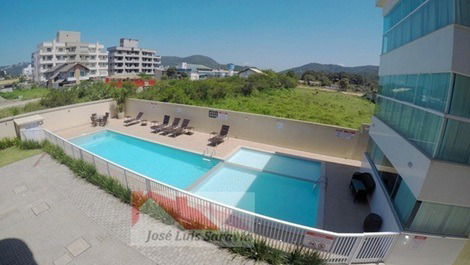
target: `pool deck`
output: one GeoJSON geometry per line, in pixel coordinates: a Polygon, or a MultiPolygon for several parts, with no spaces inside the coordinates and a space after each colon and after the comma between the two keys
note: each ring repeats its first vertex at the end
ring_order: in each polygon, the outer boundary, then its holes
{"type": "Polygon", "coordinates": [[[68,139],[106,129],[114,130],[118,132],[158,143],[201,154],[206,152],[213,153],[215,158],[223,159],[227,158],[241,147],[246,147],[271,152],[279,152],[325,162],[326,166],[326,175],[327,179],[324,209],[324,228],[331,231],[340,232],[362,232],[362,223],[366,215],[370,213],[368,204],[355,203],[349,190],[349,183],[352,173],[360,167],[361,161],[346,159],[286,148],[240,139],[230,137],[223,143],[215,147],[208,146],[208,140],[212,135],[196,131],[191,135],[181,135],[175,138],[167,136],[151,133],[149,126],[141,126],[138,124],[128,127],[124,126],[122,120],[114,119],[110,119],[106,127],[92,127],[88,124],[66,129],[52,131],[62,137],[68,139]]]}

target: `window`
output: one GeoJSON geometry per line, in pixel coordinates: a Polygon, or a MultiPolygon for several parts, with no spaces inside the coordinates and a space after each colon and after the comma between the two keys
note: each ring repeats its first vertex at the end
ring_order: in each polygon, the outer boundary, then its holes
{"type": "Polygon", "coordinates": [[[436,115],[432,113],[381,97],[379,97],[377,101],[376,111],[375,115],[388,125],[400,133],[405,138],[417,147],[430,156],[432,156],[437,144],[439,133],[439,129],[443,121],[443,117],[436,115]]]}
{"type": "Polygon", "coordinates": [[[457,16],[457,22],[463,24],[470,22],[468,16],[469,5],[467,0],[430,0],[410,15],[409,14],[425,1],[423,0],[401,0],[389,14],[384,19],[384,35],[382,52],[386,53],[425,35],[455,22],[457,16]],[[456,16],[454,9],[455,1],[459,2],[457,5],[458,8],[456,16]]]}
{"type": "Polygon", "coordinates": [[[367,152],[386,190],[396,212],[404,228],[408,223],[412,212],[417,202],[417,200],[408,186],[382,151],[375,143],[371,138],[370,138],[367,152]]]}
{"type": "Polygon", "coordinates": [[[470,164],[470,123],[449,119],[448,118],[446,125],[442,142],[441,141],[439,152],[437,157],[441,159],[462,163],[470,164]]]}
{"type": "Polygon", "coordinates": [[[433,233],[440,234],[458,236],[463,236],[467,237],[470,233],[470,208],[427,202],[422,202],[410,227],[414,231],[433,233]]]}
{"type": "Polygon", "coordinates": [[[470,77],[460,75],[456,75],[454,84],[453,93],[449,113],[455,115],[463,117],[470,118],[470,77]]]}

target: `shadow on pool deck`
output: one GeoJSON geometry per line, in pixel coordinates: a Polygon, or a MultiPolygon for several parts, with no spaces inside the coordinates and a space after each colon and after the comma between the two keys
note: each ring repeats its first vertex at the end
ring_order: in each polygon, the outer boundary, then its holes
{"type": "Polygon", "coordinates": [[[355,202],[350,190],[349,185],[353,172],[357,171],[359,168],[331,163],[326,163],[327,181],[327,187],[325,199],[324,229],[336,232],[355,233],[363,232],[362,225],[365,218],[370,212],[369,206],[367,203],[355,202]]]}

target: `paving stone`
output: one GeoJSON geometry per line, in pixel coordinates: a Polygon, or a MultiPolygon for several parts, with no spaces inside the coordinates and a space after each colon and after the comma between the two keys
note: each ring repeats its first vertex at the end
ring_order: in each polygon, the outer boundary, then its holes
{"type": "Polygon", "coordinates": [[[27,191],[29,189],[24,185],[19,185],[21,186],[16,186],[13,191],[17,194],[19,194],[27,191]]]}
{"type": "Polygon", "coordinates": [[[54,261],[54,265],[64,265],[68,264],[72,261],[72,257],[70,257],[70,255],[66,253],[66,254],[63,255],[54,261]]]}
{"type": "Polygon", "coordinates": [[[75,257],[86,251],[89,247],[90,249],[90,244],[82,238],[79,238],[72,243],[66,247],[69,252],[75,257]]]}
{"type": "Polygon", "coordinates": [[[45,202],[43,202],[31,208],[34,214],[37,215],[38,215],[50,209],[49,205],[45,202]]]}

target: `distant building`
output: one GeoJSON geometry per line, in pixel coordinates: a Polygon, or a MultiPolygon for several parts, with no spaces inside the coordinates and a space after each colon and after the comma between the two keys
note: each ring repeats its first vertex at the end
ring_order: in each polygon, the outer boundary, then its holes
{"type": "Polygon", "coordinates": [[[27,67],[23,68],[22,73],[22,75],[26,77],[27,80],[32,80],[33,76],[33,70],[34,70],[31,63],[27,67]]]}
{"type": "Polygon", "coordinates": [[[55,39],[50,42],[43,42],[37,45],[37,49],[32,55],[33,81],[38,82],[46,82],[46,78],[44,77],[44,73],[59,65],[63,64],[78,63],[90,69],[89,78],[100,78],[108,76],[108,54],[103,45],[97,42],[95,43],[83,43],[80,39],[80,32],[64,31],[58,31],[55,39]]]}
{"type": "Polygon", "coordinates": [[[132,74],[144,73],[147,74],[154,75],[157,69],[161,69],[161,58],[155,50],[139,48],[139,40],[121,38],[119,46],[112,47],[108,48],[109,54],[109,75],[132,74]]]}
{"type": "Polygon", "coordinates": [[[255,67],[250,67],[243,70],[238,73],[239,77],[243,78],[247,78],[252,75],[255,74],[265,74],[264,72],[255,67]]]}
{"type": "Polygon", "coordinates": [[[213,69],[213,68],[198,64],[189,64],[185,62],[183,62],[180,66],[176,68],[177,71],[179,75],[186,74],[189,78],[191,80],[201,80],[211,78],[222,78],[230,76],[234,74],[234,72],[232,69],[231,71],[223,69],[213,69]]]}
{"type": "Polygon", "coordinates": [[[50,87],[60,87],[72,84],[76,84],[82,81],[90,79],[90,69],[83,65],[78,63],[68,63],[64,64],[61,64],[45,72],[44,71],[44,76],[47,81],[47,85],[50,87]]]}

